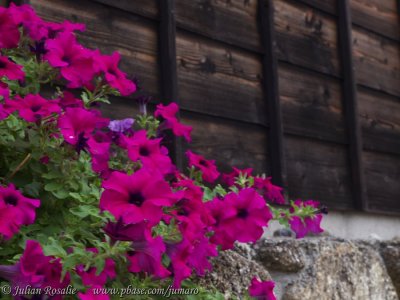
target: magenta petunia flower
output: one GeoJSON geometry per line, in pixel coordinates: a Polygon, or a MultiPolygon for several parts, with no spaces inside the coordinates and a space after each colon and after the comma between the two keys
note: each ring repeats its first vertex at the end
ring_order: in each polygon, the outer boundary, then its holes
{"type": "Polygon", "coordinates": [[[82,108],[66,108],[65,112],[58,120],[58,126],[63,136],[65,141],[70,144],[75,146],[75,149],[79,152],[87,148],[89,139],[96,128],[102,128],[108,126],[109,120],[101,117],[98,111],[93,110],[89,110],[82,108]]]}
{"type": "Polygon", "coordinates": [[[212,271],[212,265],[209,260],[210,257],[214,257],[218,255],[218,252],[215,244],[210,243],[209,239],[202,234],[198,232],[198,237],[191,241],[193,248],[192,255],[188,259],[188,264],[191,268],[195,270],[198,276],[204,276],[206,271],[212,271]]]}
{"type": "Polygon", "coordinates": [[[254,186],[261,195],[263,195],[267,202],[279,204],[285,204],[285,200],[282,194],[283,188],[280,187],[275,185],[271,182],[270,178],[265,178],[255,177],[254,182],[254,186]]]}
{"type": "Polygon", "coordinates": [[[105,133],[99,131],[94,134],[88,139],[87,144],[87,149],[91,155],[92,161],[92,168],[94,172],[100,173],[107,178],[109,171],[109,166],[108,164],[110,157],[111,138],[105,133]]]}
{"type": "Polygon", "coordinates": [[[174,278],[173,283],[173,288],[181,288],[181,282],[185,279],[189,278],[192,273],[192,268],[188,266],[187,262],[191,255],[193,251],[193,246],[188,240],[184,239],[180,242],[175,244],[167,244],[167,253],[171,261],[170,269],[174,278]]]}
{"type": "Polygon", "coordinates": [[[120,61],[120,55],[118,52],[114,52],[111,56],[103,55],[99,54],[95,56],[97,68],[97,71],[103,72],[107,83],[112,87],[119,91],[122,96],[128,96],[136,91],[136,87],[135,83],[131,81],[126,78],[126,74],[119,69],[118,65],[120,61]]]}
{"type": "Polygon", "coordinates": [[[322,214],[317,214],[314,216],[310,217],[306,217],[304,220],[306,226],[309,232],[316,234],[322,233],[324,231],[320,226],[322,219],[322,214]]]}
{"type": "Polygon", "coordinates": [[[37,15],[32,7],[28,5],[23,5],[17,6],[12,3],[10,6],[9,11],[12,15],[16,23],[23,26],[25,31],[29,36],[29,37],[35,41],[39,41],[47,37],[48,32],[47,23],[37,16],[37,15]]]}
{"type": "Polygon", "coordinates": [[[4,108],[4,105],[0,103],[0,121],[8,117],[10,113],[9,112],[8,110],[4,108]]]}
{"type": "MultiPolygon", "coordinates": [[[[316,213],[315,215],[302,218],[298,216],[293,216],[289,219],[289,223],[291,228],[296,234],[296,238],[302,238],[310,232],[317,234],[323,232],[323,230],[320,226],[322,219],[322,213],[316,213]]],[[[317,212],[319,207],[319,202],[311,200],[303,201],[297,199],[294,203],[295,206],[302,208],[309,206],[313,207],[317,212]]],[[[293,214],[294,209],[290,207],[290,210],[293,214]]]]}
{"type": "Polygon", "coordinates": [[[213,226],[214,234],[210,240],[216,244],[220,244],[224,250],[227,249],[232,248],[234,241],[245,242],[255,242],[263,235],[263,227],[266,227],[272,218],[272,214],[266,205],[264,199],[252,188],[246,188],[241,190],[238,194],[232,192],[226,195],[223,201],[217,199],[213,200],[214,204],[209,204],[209,207],[213,216],[216,220],[216,224],[213,226]]]}
{"type": "Polygon", "coordinates": [[[299,216],[292,216],[289,221],[289,224],[291,228],[296,234],[296,238],[303,238],[308,232],[308,230],[305,223],[304,222],[299,216]]]}
{"type": "Polygon", "coordinates": [[[16,24],[20,25],[24,22],[29,22],[33,19],[38,17],[35,12],[33,8],[29,5],[23,4],[25,5],[15,5],[14,3],[10,3],[9,8],[8,6],[8,11],[16,24]]]}
{"type": "Polygon", "coordinates": [[[18,111],[21,118],[29,122],[36,122],[55,113],[59,113],[61,109],[60,108],[57,100],[47,100],[43,98],[37,94],[30,94],[22,98],[18,96],[13,100],[6,101],[6,106],[10,108],[10,111],[18,111]]]}
{"type": "Polygon", "coordinates": [[[220,245],[222,250],[232,249],[235,241],[235,236],[229,235],[228,234],[226,227],[223,222],[226,219],[235,217],[235,210],[232,206],[227,205],[223,199],[216,198],[211,201],[206,202],[205,204],[210,216],[213,218],[213,224],[211,227],[213,234],[210,240],[216,245],[220,245]]]}
{"type": "Polygon", "coordinates": [[[171,260],[170,268],[174,276],[173,287],[176,288],[180,288],[182,281],[191,276],[193,270],[200,276],[204,276],[206,270],[211,270],[212,266],[208,259],[211,257],[219,255],[215,245],[209,243],[209,239],[200,232],[198,232],[196,238],[189,240],[184,238],[181,242],[174,244],[169,244],[167,250],[168,255],[171,260]]]}
{"type": "Polygon", "coordinates": [[[169,276],[170,272],[162,265],[162,256],[165,252],[166,248],[162,238],[158,236],[154,238],[151,235],[151,231],[149,225],[143,222],[142,223],[136,224],[131,227],[131,235],[133,251],[129,252],[127,256],[130,263],[128,270],[134,273],[142,273],[142,272],[157,278],[164,278],[169,276]]]}
{"type": "Polygon", "coordinates": [[[108,223],[104,231],[109,235],[113,241],[131,241],[133,250],[127,256],[130,262],[129,271],[135,273],[143,272],[158,278],[164,278],[170,275],[170,271],[166,270],[162,263],[162,256],[165,251],[165,245],[161,237],[157,237],[153,238],[151,231],[152,227],[149,223],[145,222],[134,224],[124,224],[121,217],[116,223],[108,223]]]}
{"type": "Polygon", "coordinates": [[[249,288],[249,293],[251,297],[253,297],[258,300],[276,300],[276,298],[273,292],[274,286],[275,288],[275,283],[272,281],[259,281],[255,276],[252,280],[251,285],[249,288]]]}
{"type": "Polygon", "coordinates": [[[176,116],[177,112],[179,111],[179,107],[176,103],[172,103],[167,106],[165,106],[162,104],[157,105],[157,108],[155,112],[155,117],[161,117],[166,121],[162,124],[162,128],[167,129],[172,129],[173,133],[177,136],[182,136],[189,142],[191,142],[191,132],[193,128],[189,126],[181,124],[178,120],[176,116]]]}
{"type": "Polygon", "coordinates": [[[155,224],[159,222],[163,214],[163,206],[171,206],[175,200],[175,196],[167,182],[161,176],[156,173],[150,173],[147,169],[142,169],[131,175],[119,172],[113,172],[108,179],[104,181],[102,186],[105,189],[101,195],[100,204],[100,209],[109,211],[117,218],[122,218],[125,223],[139,223],[147,220],[151,224],[155,224]]]}
{"type": "Polygon", "coordinates": [[[195,185],[192,180],[181,180],[174,184],[174,188],[183,189],[180,192],[180,198],[175,204],[172,213],[177,222],[180,232],[185,239],[192,240],[198,235],[198,233],[203,231],[210,225],[214,223],[214,219],[210,216],[205,204],[202,199],[203,195],[201,188],[195,185]]]}
{"type": "Polygon", "coordinates": [[[75,31],[81,31],[81,32],[85,31],[86,26],[84,25],[86,24],[77,23],[73,23],[67,20],[66,20],[61,23],[46,22],[47,31],[47,35],[46,38],[50,39],[54,39],[58,37],[61,34],[66,33],[70,34],[74,32],[75,31]]]}
{"type": "MultiPolygon", "coordinates": [[[[10,89],[9,91],[8,85],[0,81],[0,96],[1,97],[4,99],[2,100],[6,100],[8,99],[10,94],[10,89]]],[[[0,101],[2,99],[0,98],[0,101]]],[[[0,113],[1,115],[1,111],[0,113]]]]}
{"type": "Polygon", "coordinates": [[[124,137],[124,143],[128,151],[128,155],[131,160],[134,161],[140,160],[142,162],[143,166],[154,171],[159,171],[162,175],[174,172],[174,167],[171,160],[167,154],[169,153],[160,145],[161,139],[147,139],[147,134],[145,130],[141,130],[136,132],[132,137],[124,137]]]}
{"type": "Polygon", "coordinates": [[[7,187],[0,187],[0,234],[4,236],[7,240],[8,239],[17,232],[22,225],[29,225],[33,223],[35,219],[35,209],[40,206],[40,200],[36,199],[32,199],[24,197],[15,187],[15,186],[11,184],[7,187]]]}
{"type": "Polygon", "coordinates": [[[0,48],[6,48],[8,49],[17,47],[20,39],[20,32],[18,26],[18,24],[13,16],[8,9],[1,7],[0,8],[0,33],[1,31],[0,40],[0,48]]]}
{"type": "Polygon", "coordinates": [[[220,174],[217,169],[215,165],[215,161],[213,160],[205,160],[203,156],[195,154],[189,150],[185,153],[189,160],[189,166],[193,166],[201,170],[203,180],[211,183],[213,182],[218,178],[220,174]]]}
{"type": "Polygon", "coordinates": [[[0,56],[0,78],[2,77],[6,77],[10,80],[20,80],[24,79],[25,75],[25,74],[22,70],[22,66],[18,65],[15,63],[9,60],[8,57],[4,56],[0,56]]]}
{"type": "Polygon", "coordinates": [[[225,225],[231,233],[227,235],[235,236],[239,242],[255,242],[263,235],[263,227],[267,226],[269,221],[273,218],[272,214],[266,205],[264,199],[252,188],[246,188],[239,191],[239,193],[230,193],[225,196],[224,202],[235,209],[235,217],[228,218],[223,221],[225,225]],[[246,231],[242,229],[246,227],[246,231]]]}
{"type": "Polygon", "coordinates": [[[242,170],[235,167],[233,167],[233,171],[231,173],[222,175],[222,181],[228,185],[228,186],[232,186],[235,185],[235,181],[237,177],[241,174],[249,176],[251,176],[253,170],[252,168],[242,169],[242,170]]]}
{"type": "Polygon", "coordinates": [[[75,36],[70,32],[59,33],[58,38],[47,40],[46,45],[47,52],[44,57],[52,67],[60,68],[61,75],[67,80],[69,80],[68,87],[73,88],[78,88],[83,86],[91,88],[92,84],[91,82],[96,72],[94,68],[94,60],[95,52],[84,47],[76,42],[75,36]]]}
{"type": "MultiPolygon", "coordinates": [[[[28,240],[26,243],[25,249],[23,254],[19,261],[15,265],[9,266],[0,266],[0,277],[9,281],[13,288],[18,287],[21,289],[28,286],[44,289],[45,287],[58,288],[64,288],[70,283],[70,276],[68,272],[61,282],[61,279],[62,266],[59,259],[56,259],[51,256],[45,256],[39,242],[32,240],[28,240]]],[[[51,299],[62,300],[62,295],[56,295],[51,299]]],[[[15,299],[21,299],[25,295],[20,295],[15,299]]]]}
{"type": "Polygon", "coordinates": [[[84,106],[84,104],[82,100],[75,97],[72,93],[68,91],[64,91],[62,96],[59,101],[60,106],[64,109],[65,109],[68,107],[72,108],[74,107],[83,108],[84,106]]]}
{"type": "MultiPolygon", "coordinates": [[[[118,218],[117,222],[109,222],[104,229],[104,230],[107,234],[114,242],[117,241],[131,241],[135,239],[138,235],[137,232],[138,232],[137,227],[141,227],[136,224],[128,224],[124,223],[121,217],[119,218],[118,218]]],[[[140,233],[139,236],[142,236],[142,233],[140,233]]]]}
{"type": "Polygon", "coordinates": [[[65,33],[63,32],[71,33],[76,30],[80,31],[84,31],[86,25],[82,24],[77,24],[66,21],[62,23],[58,23],[48,22],[43,20],[39,17],[31,6],[27,5],[23,5],[17,6],[11,3],[10,8],[8,9],[14,20],[16,24],[21,24],[26,32],[32,40],[37,42],[42,41],[46,39],[53,39],[57,37],[59,33],[65,33]]]}

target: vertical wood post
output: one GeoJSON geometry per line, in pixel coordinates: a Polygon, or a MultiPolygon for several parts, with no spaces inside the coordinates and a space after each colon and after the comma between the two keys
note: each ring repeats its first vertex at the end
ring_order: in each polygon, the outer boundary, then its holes
{"type": "Polygon", "coordinates": [[[278,73],[277,70],[276,44],[274,28],[274,13],[273,0],[258,0],[258,13],[260,33],[264,53],[263,58],[263,76],[262,83],[267,105],[268,114],[269,134],[268,143],[269,157],[271,164],[271,173],[273,183],[286,188],[286,171],[284,158],[283,137],[283,131],[282,116],[279,98],[278,73]]]}
{"type": "MultiPolygon", "coordinates": [[[[175,0],[159,0],[160,21],[159,28],[159,55],[160,69],[161,91],[164,104],[175,102],[179,104],[178,99],[177,69],[176,58],[176,31],[175,8],[175,0]]],[[[174,137],[172,134],[166,137],[169,150],[176,166],[181,169],[183,157],[182,152],[182,143],[181,138],[174,137]]]]}
{"type": "Polygon", "coordinates": [[[352,49],[352,25],[350,8],[349,4],[349,0],[339,0],[338,2],[339,32],[339,48],[341,59],[341,63],[343,82],[342,81],[344,111],[348,134],[350,164],[352,180],[353,195],[355,208],[361,210],[367,210],[366,188],[362,160],[362,138],[358,115],[357,92],[357,88],[354,73],[354,69],[352,49]]]}

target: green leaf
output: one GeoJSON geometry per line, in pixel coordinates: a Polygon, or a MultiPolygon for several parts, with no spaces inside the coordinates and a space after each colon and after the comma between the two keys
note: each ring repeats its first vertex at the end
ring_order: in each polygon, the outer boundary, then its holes
{"type": "Polygon", "coordinates": [[[43,246],[43,250],[46,256],[53,256],[61,258],[63,258],[67,256],[67,253],[59,243],[59,242],[54,239],[55,238],[50,237],[49,239],[49,243],[44,245],[43,246]]]}
{"type": "Polygon", "coordinates": [[[98,257],[95,257],[94,267],[96,267],[96,276],[98,276],[103,272],[105,265],[105,259],[101,258],[103,257],[96,256],[98,257]]]}
{"type": "Polygon", "coordinates": [[[57,182],[49,182],[51,183],[47,183],[44,187],[45,190],[51,192],[56,191],[62,188],[64,186],[61,183],[57,182]]]}
{"type": "Polygon", "coordinates": [[[71,208],[70,211],[73,214],[81,218],[84,218],[90,215],[92,215],[93,211],[92,212],[93,207],[88,205],[79,205],[81,206],[71,208]]]}

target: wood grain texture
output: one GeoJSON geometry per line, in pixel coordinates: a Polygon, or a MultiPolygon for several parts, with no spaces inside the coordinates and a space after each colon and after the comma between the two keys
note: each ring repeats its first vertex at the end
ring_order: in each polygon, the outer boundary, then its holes
{"type": "Polygon", "coordinates": [[[364,149],[385,152],[400,155],[400,101],[398,98],[390,97],[381,93],[359,88],[359,108],[360,120],[363,132],[364,149]]]}
{"type": "Polygon", "coordinates": [[[112,0],[91,0],[94,2],[101,3],[113,7],[118,8],[125,11],[143,16],[151,18],[158,18],[159,12],[156,0],[116,0],[118,1],[112,0]]]}
{"type": "Polygon", "coordinates": [[[285,132],[301,136],[305,136],[328,141],[345,144],[347,140],[346,135],[341,96],[341,88],[339,80],[333,78],[328,76],[322,76],[282,63],[279,66],[279,76],[280,98],[282,108],[285,132]]]}
{"type": "Polygon", "coordinates": [[[297,198],[317,200],[331,208],[340,209],[352,209],[351,180],[347,150],[346,146],[330,143],[322,143],[315,140],[287,135],[285,137],[287,171],[288,169],[288,186],[290,199],[297,199],[297,198]]]}
{"type": "Polygon", "coordinates": [[[372,211],[381,212],[400,213],[399,199],[400,191],[400,186],[399,182],[400,176],[400,156],[395,156],[365,151],[363,154],[363,158],[365,167],[368,191],[368,209],[372,211]]]}
{"type": "Polygon", "coordinates": [[[254,169],[255,173],[268,173],[267,144],[267,135],[265,129],[257,125],[243,124],[235,122],[188,112],[182,110],[181,115],[181,121],[194,127],[192,134],[193,141],[190,145],[186,145],[185,150],[188,147],[194,151],[203,155],[208,159],[215,159],[221,171],[230,172],[232,165],[241,168],[250,167],[254,169]]]}
{"type": "Polygon", "coordinates": [[[352,36],[353,34],[353,52],[356,71],[356,78],[358,83],[396,96],[400,96],[400,49],[399,44],[377,35],[358,28],[353,27],[352,36]]]}
{"type": "Polygon", "coordinates": [[[337,27],[335,19],[303,4],[288,0],[274,0],[275,10],[275,27],[277,40],[278,58],[284,61],[330,75],[338,76],[340,71],[337,47],[337,27]]]}
{"type": "Polygon", "coordinates": [[[179,96],[183,109],[199,112],[206,114],[239,120],[257,124],[267,124],[265,102],[263,101],[262,88],[260,80],[262,71],[261,57],[232,47],[180,31],[177,32],[177,57],[179,96]]]}
{"type": "Polygon", "coordinates": [[[298,0],[296,1],[301,2],[318,9],[328,13],[331,14],[336,15],[337,13],[337,1],[339,0],[298,0]]]}
{"type": "Polygon", "coordinates": [[[400,19],[397,8],[397,0],[350,0],[353,22],[354,23],[368,29],[395,40],[400,40],[400,19]]]}
{"type": "Polygon", "coordinates": [[[134,16],[117,9],[113,9],[90,1],[44,0],[32,0],[31,3],[41,17],[47,20],[60,22],[66,19],[75,22],[80,22],[86,24],[86,32],[79,34],[79,38],[85,46],[92,48],[99,48],[103,53],[110,54],[114,51],[119,51],[122,56],[121,69],[127,73],[130,78],[138,76],[140,85],[145,90],[155,95],[159,95],[159,85],[157,51],[157,24],[140,17],[134,16]]]}
{"type": "MultiPolygon", "coordinates": [[[[111,97],[110,100],[111,104],[109,105],[105,104],[101,106],[101,109],[103,116],[112,119],[135,118],[139,113],[139,105],[135,102],[129,99],[121,97],[111,97]]],[[[152,111],[153,105],[148,106],[148,111],[152,111]]]]}
{"type": "Polygon", "coordinates": [[[217,40],[255,51],[261,51],[260,39],[257,28],[257,0],[189,0],[176,0],[176,18],[178,27],[192,31],[217,40]]]}

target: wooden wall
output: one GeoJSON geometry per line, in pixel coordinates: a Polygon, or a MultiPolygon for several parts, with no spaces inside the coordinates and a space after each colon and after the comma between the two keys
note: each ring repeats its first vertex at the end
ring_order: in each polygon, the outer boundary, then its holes
{"type": "MultiPolygon", "coordinates": [[[[178,101],[183,109],[181,116],[183,121],[195,127],[192,148],[210,158],[215,158],[222,170],[227,171],[230,164],[239,167],[252,167],[259,173],[276,174],[282,178],[290,198],[317,199],[332,208],[351,210],[358,209],[396,213],[400,211],[400,26],[397,0],[152,0],[30,0],[40,16],[53,21],[69,20],[86,23],[87,31],[79,36],[88,47],[98,47],[105,52],[120,51],[123,57],[122,70],[140,79],[142,90],[160,101],[178,101]],[[171,80],[177,84],[175,99],[165,99],[170,94],[162,81],[166,69],[171,71],[171,80]],[[176,58],[176,65],[167,60],[164,51],[170,51],[176,58]],[[172,31],[163,31],[159,24],[172,24],[172,31]],[[168,9],[160,11],[161,1],[166,1],[168,9]],[[173,36],[160,38],[160,32],[170,32],[173,36]]],[[[114,104],[107,113],[114,117],[127,117],[137,110],[132,99],[115,99],[114,104]]]]}

